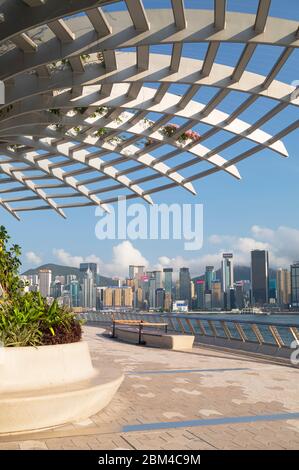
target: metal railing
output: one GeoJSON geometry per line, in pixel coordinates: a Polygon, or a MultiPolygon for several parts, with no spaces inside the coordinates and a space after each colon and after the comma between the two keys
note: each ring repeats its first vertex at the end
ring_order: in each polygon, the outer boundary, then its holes
{"type": "Polygon", "coordinates": [[[111,325],[113,314],[115,319],[134,320],[143,320],[147,322],[168,322],[168,333],[175,332],[182,334],[194,334],[196,342],[208,344],[222,345],[228,347],[235,347],[254,350],[254,347],[261,349],[268,347],[270,354],[272,350],[284,351],[291,351],[291,344],[295,341],[299,344],[299,324],[287,323],[282,323],[271,320],[267,321],[247,319],[229,319],[217,318],[207,315],[178,314],[156,313],[140,313],[132,312],[120,313],[91,312],[80,315],[89,322],[96,322],[105,325],[111,325]]]}

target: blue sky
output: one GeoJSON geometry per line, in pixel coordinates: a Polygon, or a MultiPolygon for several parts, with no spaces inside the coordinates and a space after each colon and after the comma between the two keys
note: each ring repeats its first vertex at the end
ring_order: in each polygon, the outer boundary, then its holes
{"type": "MultiPolygon", "coordinates": [[[[270,249],[270,263],[275,266],[287,265],[299,256],[298,187],[299,174],[298,153],[298,130],[283,140],[290,156],[287,160],[270,151],[265,150],[238,164],[242,178],[239,182],[223,171],[194,183],[197,193],[195,197],[180,188],[152,195],[156,203],[200,203],[204,205],[204,244],[200,251],[192,252],[184,251],[183,241],[136,240],[132,242],[113,240],[99,241],[95,235],[96,216],[94,208],[76,209],[67,210],[67,220],[63,220],[53,211],[44,211],[21,214],[22,219],[19,223],[1,209],[1,223],[5,225],[15,241],[23,247],[23,269],[31,267],[36,263],[52,262],[77,264],[81,259],[99,260],[101,274],[125,274],[126,264],[145,261],[150,266],[172,265],[176,268],[184,264],[189,265],[194,274],[200,273],[205,263],[219,264],[221,250],[231,250],[235,253],[236,263],[247,264],[250,249],[257,247],[270,249]]],[[[248,70],[264,74],[268,72],[280,53],[280,48],[259,47],[255,59],[249,65],[248,70]]],[[[295,0],[273,0],[270,15],[299,20],[299,2],[295,0]]],[[[296,50],[278,76],[279,80],[289,83],[299,79],[299,54],[296,50]]],[[[298,110],[293,109],[283,113],[262,128],[272,134],[292,120],[298,119],[298,110]]],[[[217,62],[233,65],[240,50],[239,44],[222,46],[217,62]]],[[[259,114],[272,107],[276,103],[261,99],[253,109],[245,112],[241,118],[249,123],[254,122],[259,114]]],[[[232,11],[242,9],[247,12],[255,12],[258,2],[253,0],[229,0],[228,7],[232,11]]],[[[240,93],[232,93],[218,108],[227,113],[241,102],[240,93]]],[[[193,47],[187,44],[184,48],[184,56],[201,58],[204,53],[204,46],[193,47]]],[[[185,6],[211,8],[213,1],[185,0],[185,6]]],[[[242,152],[248,148],[247,144],[238,145],[234,149],[222,152],[222,157],[230,157],[233,151],[242,152]]],[[[200,92],[196,99],[206,103],[211,97],[212,89],[200,92]]],[[[169,1],[144,1],[146,7],[169,6],[169,1]]],[[[167,54],[167,48],[157,47],[152,51],[167,54]]],[[[205,128],[200,124],[195,129],[202,133],[205,128]]],[[[213,146],[223,138],[220,132],[213,146]]],[[[170,91],[179,93],[180,89],[173,86],[170,91]]],[[[114,5],[106,10],[118,9],[114,5]]],[[[203,144],[208,146],[208,140],[203,144]]]]}

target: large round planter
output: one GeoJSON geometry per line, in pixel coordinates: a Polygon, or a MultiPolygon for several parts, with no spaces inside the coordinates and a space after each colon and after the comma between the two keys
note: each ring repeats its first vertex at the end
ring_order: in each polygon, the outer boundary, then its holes
{"type": "Polygon", "coordinates": [[[75,343],[49,346],[13,348],[0,348],[0,433],[5,433],[29,431],[54,426],[85,419],[101,410],[109,403],[123,380],[123,375],[116,369],[107,365],[95,370],[92,364],[87,342],[82,341],[75,343]]]}

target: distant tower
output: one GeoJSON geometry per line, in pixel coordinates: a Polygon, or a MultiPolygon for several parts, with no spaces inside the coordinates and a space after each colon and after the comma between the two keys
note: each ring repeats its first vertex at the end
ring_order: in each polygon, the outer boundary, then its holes
{"type": "Polygon", "coordinates": [[[180,300],[184,300],[187,301],[189,306],[191,306],[191,294],[190,275],[189,268],[183,267],[181,268],[180,269],[179,277],[180,287],[180,300]]]}
{"type": "Polygon", "coordinates": [[[255,305],[260,305],[267,304],[269,300],[269,262],[268,251],[264,250],[255,250],[251,252],[251,273],[252,295],[252,303],[255,305]]]}
{"type": "Polygon", "coordinates": [[[195,281],[195,285],[196,303],[196,308],[200,309],[204,309],[205,307],[205,293],[206,287],[205,289],[206,284],[204,280],[201,280],[199,279],[195,281]]]}
{"type": "Polygon", "coordinates": [[[84,275],[82,293],[82,297],[83,303],[82,301],[82,306],[86,308],[95,308],[96,306],[96,290],[94,280],[93,272],[88,268],[85,274],[84,275]]]}
{"type": "Polygon", "coordinates": [[[205,273],[205,287],[206,291],[211,291],[212,287],[212,283],[215,279],[216,278],[216,274],[214,270],[214,266],[206,266],[205,273]]]}
{"type": "Polygon", "coordinates": [[[291,266],[291,303],[293,308],[297,308],[298,310],[299,304],[299,262],[297,262],[292,265],[291,266]]]}
{"type": "Polygon", "coordinates": [[[90,270],[92,274],[94,281],[95,285],[96,284],[97,278],[97,263],[90,263],[86,262],[88,263],[80,263],[80,267],[79,268],[81,273],[84,275],[86,274],[88,270],[90,270]]]}
{"type": "Polygon", "coordinates": [[[278,305],[283,306],[287,306],[290,304],[291,290],[291,278],[290,271],[287,269],[279,269],[277,270],[276,279],[277,297],[277,301],[278,305]]]}
{"type": "Polygon", "coordinates": [[[39,280],[39,290],[42,296],[45,297],[49,297],[50,295],[52,279],[52,271],[48,269],[41,269],[38,274],[39,280]]]}
{"type": "Polygon", "coordinates": [[[222,277],[222,288],[223,292],[227,292],[233,287],[234,283],[233,259],[233,254],[231,253],[223,253],[223,257],[221,265],[222,277]]]}
{"type": "Polygon", "coordinates": [[[172,280],[173,270],[172,268],[165,268],[163,269],[164,277],[164,282],[165,294],[170,294],[170,297],[172,294],[172,290],[173,284],[172,280]]]}

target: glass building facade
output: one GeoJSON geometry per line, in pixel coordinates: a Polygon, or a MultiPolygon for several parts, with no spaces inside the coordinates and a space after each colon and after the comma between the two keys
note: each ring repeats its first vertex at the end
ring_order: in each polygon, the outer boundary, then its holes
{"type": "Polygon", "coordinates": [[[293,308],[299,308],[299,262],[297,262],[292,265],[291,266],[291,304],[293,308]]]}
{"type": "Polygon", "coordinates": [[[251,272],[252,294],[252,303],[255,305],[263,305],[269,303],[269,262],[268,251],[264,250],[255,250],[251,252],[251,272]]]}

